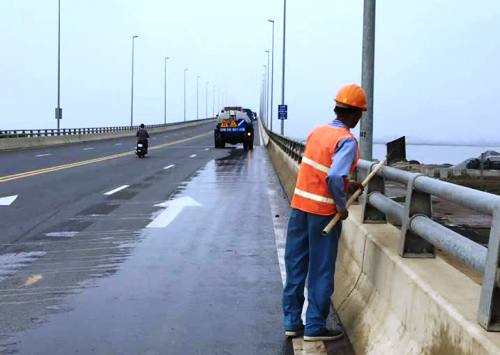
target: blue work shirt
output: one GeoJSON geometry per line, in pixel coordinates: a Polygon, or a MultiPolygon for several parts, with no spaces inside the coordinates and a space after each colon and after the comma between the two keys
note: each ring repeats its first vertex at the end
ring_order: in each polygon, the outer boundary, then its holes
{"type": "MultiPolygon", "coordinates": [[[[344,190],[344,177],[349,176],[349,171],[352,164],[356,157],[357,147],[357,140],[353,137],[345,137],[340,140],[337,145],[332,156],[332,163],[327,174],[327,184],[330,192],[336,204],[337,210],[342,210],[346,208],[346,194],[344,190]]],[[[335,127],[341,127],[350,130],[344,123],[337,119],[336,119],[328,125],[335,127]]]]}

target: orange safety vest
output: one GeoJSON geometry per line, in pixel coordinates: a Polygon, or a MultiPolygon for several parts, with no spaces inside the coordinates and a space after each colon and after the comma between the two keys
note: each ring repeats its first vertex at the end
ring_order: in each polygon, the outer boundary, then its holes
{"type": "MultiPolygon", "coordinates": [[[[315,128],[308,136],[304,153],[299,169],[295,188],[291,203],[291,207],[302,211],[319,215],[331,215],[336,213],[335,203],[329,191],[326,179],[328,171],[332,164],[332,158],[338,143],[341,139],[349,137],[354,137],[348,129],[340,127],[336,127],[328,125],[322,125],[315,128]]],[[[349,174],[353,174],[357,165],[360,156],[358,147],[355,158],[350,167],[349,174]]],[[[348,183],[348,179],[345,179],[344,189],[347,191],[348,183]]]]}

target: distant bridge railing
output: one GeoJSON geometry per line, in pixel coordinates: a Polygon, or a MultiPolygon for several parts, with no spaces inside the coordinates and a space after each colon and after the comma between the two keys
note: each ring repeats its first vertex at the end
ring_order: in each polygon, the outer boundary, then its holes
{"type": "MultiPolygon", "coordinates": [[[[0,130],[0,138],[14,138],[37,137],[65,136],[70,135],[77,135],[100,134],[105,133],[128,132],[135,132],[140,126],[114,126],[112,127],[104,127],[82,128],[71,128],[51,129],[32,129],[10,130],[0,130]]],[[[213,118],[207,118],[205,119],[184,121],[164,124],[150,125],[144,125],[148,129],[152,129],[161,128],[178,125],[180,124],[204,121],[208,121],[213,118]]]]}
{"type": "MultiPolygon", "coordinates": [[[[387,221],[387,217],[401,227],[401,233],[399,253],[402,258],[426,258],[435,256],[435,246],[441,249],[483,275],[480,299],[477,316],[478,324],[490,331],[500,331],[500,196],[446,182],[417,173],[410,172],[386,166],[381,169],[368,185],[361,198],[363,223],[383,223],[387,221]],[[478,212],[492,216],[488,246],[487,248],[446,227],[432,219],[432,197],[436,197],[478,212]],[[399,203],[385,195],[385,181],[395,182],[404,185],[407,190],[404,203],[399,203]]],[[[296,162],[300,164],[305,147],[303,143],[277,134],[265,128],[267,136],[296,162]]],[[[375,166],[376,162],[360,160],[357,171],[357,179],[361,181],[375,166]]]]}

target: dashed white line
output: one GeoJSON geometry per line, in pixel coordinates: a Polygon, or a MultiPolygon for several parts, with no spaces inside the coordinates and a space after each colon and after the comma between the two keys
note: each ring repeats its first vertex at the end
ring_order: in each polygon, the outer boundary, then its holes
{"type": "Polygon", "coordinates": [[[115,143],[117,144],[113,144],[116,146],[120,146],[124,143],[115,143]]]}
{"type": "Polygon", "coordinates": [[[47,153],[45,154],[39,154],[34,157],[38,157],[36,158],[50,156],[53,154],[51,153],[47,153]]]}
{"type": "Polygon", "coordinates": [[[197,156],[197,154],[194,154],[190,155],[190,158],[193,158],[197,156]]]}
{"type": "Polygon", "coordinates": [[[210,148],[206,148],[203,150],[208,151],[210,150],[210,148]]]}
{"type": "Polygon", "coordinates": [[[121,186],[117,188],[112,190],[105,193],[104,194],[104,195],[108,196],[118,192],[125,189],[129,187],[129,185],[125,185],[121,186]]]}
{"type": "Polygon", "coordinates": [[[87,147],[82,150],[86,151],[89,150],[93,150],[96,148],[92,147],[87,147]]]}
{"type": "Polygon", "coordinates": [[[171,169],[171,168],[175,167],[175,164],[171,164],[173,165],[169,165],[163,168],[165,170],[171,169]]]}

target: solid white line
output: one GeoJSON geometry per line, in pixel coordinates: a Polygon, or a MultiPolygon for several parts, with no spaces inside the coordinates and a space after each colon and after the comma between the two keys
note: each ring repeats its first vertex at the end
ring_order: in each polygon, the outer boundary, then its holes
{"type": "Polygon", "coordinates": [[[41,157],[50,156],[53,154],[51,153],[48,153],[44,154],[39,154],[34,157],[41,157]]]}
{"type": "Polygon", "coordinates": [[[174,164],[167,166],[162,169],[167,170],[171,168],[175,167],[175,164],[174,164]]]}
{"type": "Polygon", "coordinates": [[[108,196],[125,189],[129,187],[129,185],[124,185],[122,186],[121,186],[117,188],[112,190],[105,193],[103,194],[107,196],[108,196]]]}
{"type": "Polygon", "coordinates": [[[92,147],[87,147],[83,149],[83,150],[87,151],[85,150],[93,150],[96,148],[92,147]]]}
{"type": "Polygon", "coordinates": [[[190,158],[193,158],[197,156],[196,154],[192,154],[191,156],[190,154],[190,158]]]}

